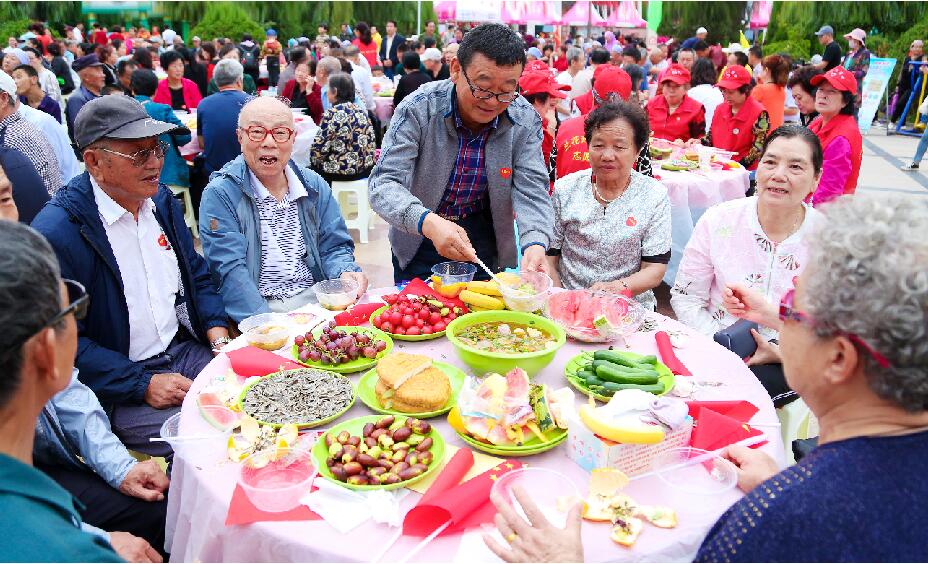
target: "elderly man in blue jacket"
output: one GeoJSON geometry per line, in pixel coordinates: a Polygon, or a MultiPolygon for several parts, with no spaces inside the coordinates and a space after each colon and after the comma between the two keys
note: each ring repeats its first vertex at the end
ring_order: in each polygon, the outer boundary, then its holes
{"type": "Polygon", "coordinates": [[[366,291],[368,280],[354,260],[354,243],[349,235],[339,207],[328,184],[316,173],[296,165],[291,159],[295,135],[292,111],[275,98],[263,97],[248,102],[239,114],[237,134],[243,153],[212,175],[202,197],[199,219],[204,252],[212,272],[218,283],[227,313],[236,322],[259,313],[290,311],[310,302],[313,296],[312,285],[322,280],[340,278],[359,282],[358,296],[366,291]]]}
{"type": "Polygon", "coordinates": [[[172,450],[164,443],[150,443],[164,421],[179,410],[190,384],[210,360],[212,351],[228,342],[227,317],[204,260],[196,253],[191,233],[185,227],[181,206],[159,179],[166,149],[157,136],[183,128],[152,119],[136,100],[121,96],[105,96],[86,102],[75,121],[75,139],[83,154],[87,172],[72,179],[35,218],[32,225],[48,239],[58,256],[63,276],[81,282],[92,297],[86,318],[79,326],[79,345],[76,362],[82,382],[92,389],[109,412],[114,432],[129,448],[156,456],[169,456],[172,450]]]}

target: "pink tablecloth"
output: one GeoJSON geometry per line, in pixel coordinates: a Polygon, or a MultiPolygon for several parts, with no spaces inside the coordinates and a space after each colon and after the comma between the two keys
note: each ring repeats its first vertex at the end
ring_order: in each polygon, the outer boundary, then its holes
{"type": "MultiPolygon", "coordinates": [[[[224,525],[239,466],[199,449],[175,458],[167,520],[167,547],[174,561],[313,561],[354,562],[369,561],[393,534],[388,527],[369,522],[346,534],[341,534],[323,521],[262,523],[228,527],[224,525]]],[[[669,499],[657,478],[645,478],[630,485],[626,491],[642,504],[664,503],[677,508],[681,525],[670,531],[649,526],[633,549],[622,548],[609,539],[610,525],[584,522],[583,539],[587,561],[691,561],[708,529],[722,512],[740,497],[738,490],[696,503],[669,499]]],[[[696,400],[747,399],[761,409],[750,422],[767,433],[770,443],[762,448],[784,467],[785,461],[777,416],[765,390],[738,357],[702,335],[693,334],[676,354],[693,371],[695,380],[723,382],[719,387],[700,387],[696,400]]],[[[469,562],[496,562],[500,561],[483,547],[477,530],[460,535],[439,538],[417,556],[416,561],[469,562]]],[[[588,474],[567,457],[566,445],[545,453],[523,459],[528,465],[555,468],[573,479],[581,492],[586,493],[588,474]]],[[[214,376],[230,369],[228,359],[221,354],[201,373],[188,394],[182,410],[185,425],[194,433],[203,423],[198,414],[194,396],[214,376]]],[[[429,355],[468,370],[457,356],[445,338],[417,343],[396,342],[397,349],[429,355]]],[[[559,387],[567,385],[562,370],[569,358],[588,348],[569,341],[558,353],[553,362],[536,377],[538,381],[559,387]]],[[[632,351],[657,354],[653,333],[639,333],[628,339],[632,351]]],[[[385,561],[399,561],[416,543],[416,539],[402,539],[385,557],[385,561]]],[[[431,420],[450,444],[465,447],[442,417],[431,420]]],[[[372,413],[359,401],[341,420],[372,413]]],[[[685,330],[684,325],[657,315],[662,329],[685,330]]],[[[404,507],[411,507],[419,496],[413,492],[404,499],[404,507]]],[[[352,375],[356,383],[360,375],[352,375]]]]}
{"type": "Polygon", "coordinates": [[[743,197],[749,187],[749,172],[743,169],[724,170],[715,170],[707,172],[695,171],[668,171],[660,168],[660,161],[653,161],[654,173],[667,189],[671,205],[672,225],[672,256],[663,280],[669,285],[673,285],[678,267],[687,243],[691,237],[696,223],[706,209],[722,202],[743,197]]]}
{"type": "Polygon", "coordinates": [[[386,123],[392,117],[394,108],[393,105],[393,97],[387,97],[375,96],[375,103],[376,107],[375,112],[378,118],[382,123],[386,123]]]}

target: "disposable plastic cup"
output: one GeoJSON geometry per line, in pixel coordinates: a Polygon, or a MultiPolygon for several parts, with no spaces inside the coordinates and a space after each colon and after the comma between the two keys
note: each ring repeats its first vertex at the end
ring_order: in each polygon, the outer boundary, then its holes
{"type": "Polygon", "coordinates": [[[531,467],[511,471],[500,476],[493,485],[491,493],[496,493],[505,501],[522,517],[527,519],[525,512],[515,496],[513,489],[519,486],[552,525],[563,528],[566,524],[567,517],[570,510],[581,498],[579,489],[573,481],[562,473],[544,468],[531,467]]]}
{"type": "Polygon", "coordinates": [[[200,406],[199,410],[204,419],[199,419],[195,415],[184,418],[180,412],[170,417],[163,423],[159,434],[173,449],[176,457],[187,459],[195,457],[199,460],[222,460],[226,455],[228,442],[228,438],[238,418],[235,413],[226,407],[218,406],[200,406]]]}
{"type": "Polygon", "coordinates": [[[466,262],[450,261],[440,263],[433,266],[431,270],[434,275],[438,275],[441,279],[443,285],[447,285],[464,282],[472,282],[477,269],[476,265],[466,262]]]}

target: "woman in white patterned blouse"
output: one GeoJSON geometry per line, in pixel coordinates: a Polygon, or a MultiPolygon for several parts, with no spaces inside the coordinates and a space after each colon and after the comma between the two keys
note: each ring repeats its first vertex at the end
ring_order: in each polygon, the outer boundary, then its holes
{"type": "Polygon", "coordinates": [[[632,170],[649,136],[648,116],[635,104],[614,102],[598,106],[585,120],[585,136],[589,140],[590,168],[564,176],[555,183],[553,202],[555,213],[555,233],[548,259],[557,285],[570,289],[587,288],[634,295],[642,305],[653,310],[656,304],[652,289],[660,284],[670,258],[671,238],[670,205],[666,188],[657,181],[632,170]]]}

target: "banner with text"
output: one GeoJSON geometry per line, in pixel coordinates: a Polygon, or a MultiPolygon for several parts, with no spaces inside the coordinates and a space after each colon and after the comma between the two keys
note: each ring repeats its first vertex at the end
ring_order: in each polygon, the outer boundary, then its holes
{"type": "Polygon", "coordinates": [[[862,133],[867,132],[870,128],[891,77],[892,72],[896,63],[896,59],[871,57],[869,69],[863,81],[861,105],[858,114],[858,124],[862,133]]]}

